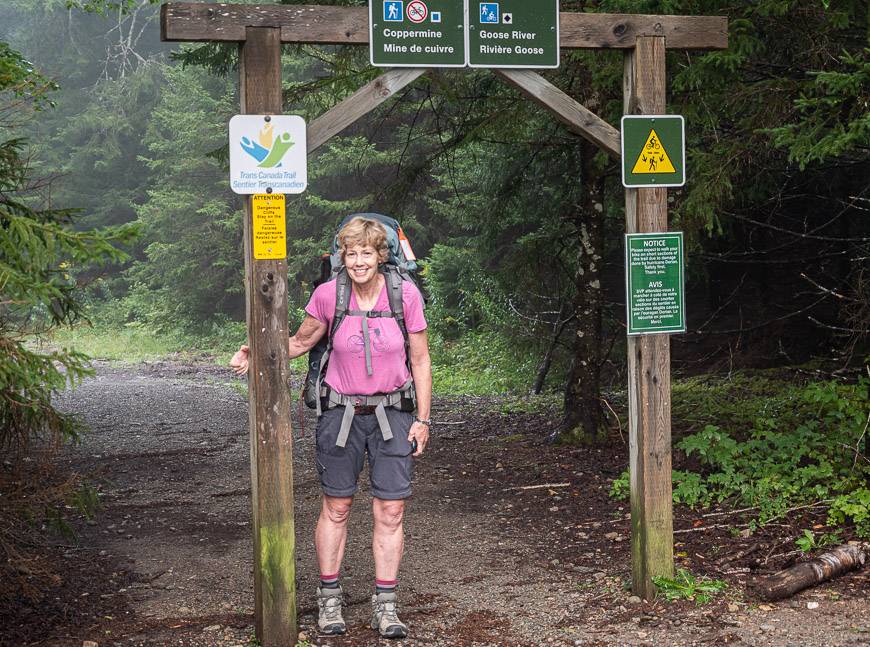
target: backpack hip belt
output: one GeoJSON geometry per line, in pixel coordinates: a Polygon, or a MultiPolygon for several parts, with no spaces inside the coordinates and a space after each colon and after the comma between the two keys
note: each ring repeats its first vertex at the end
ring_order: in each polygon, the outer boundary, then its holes
{"type": "Polygon", "coordinates": [[[393,435],[385,409],[388,406],[401,409],[403,395],[409,394],[413,400],[413,383],[410,379],[398,390],[387,394],[365,395],[347,395],[339,393],[333,389],[326,387],[323,395],[327,401],[327,409],[331,409],[341,406],[345,407],[338,436],[336,442],[337,447],[345,448],[355,413],[355,406],[375,406],[375,413],[384,441],[392,440],[393,435]]]}

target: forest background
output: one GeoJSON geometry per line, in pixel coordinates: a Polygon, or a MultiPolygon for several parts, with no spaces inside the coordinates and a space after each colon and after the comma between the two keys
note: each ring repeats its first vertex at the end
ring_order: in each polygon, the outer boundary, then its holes
{"type": "MultiPolygon", "coordinates": [[[[671,229],[686,232],[688,333],[672,336],[675,446],[687,469],[675,471],[675,502],[696,506],[720,502],[757,507],[760,524],[797,505],[820,502],[834,538],[870,537],[870,462],[867,458],[870,212],[870,16],[863,0],[655,1],[561,2],[562,11],[727,15],[730,47],[722,52],[668,52],[668,110],[687,119],[687,186],[668,192],[671,229]]],[[[53,411],[50,395],[88,375],[87,356],[134,361],[181,353],[224,362],[245,338],[241,200],[228,189],[227,120],[239,110],[236,47],[160,44],[156,4],[148,1],[6,0],[0,7],[0,333],[3,346],[0,410],[4,490],[30,493],[9,509],[20,519],[52,519],[62,528],[64,504],[90,505],[85,484],[48,478],[20,458],[82,432],[75,422],[53,411]]],[[[625,423],[624,213],[618,166],[486,71],[440,71],[426,75],[310,157],[308,192],[287,199],[291,326],[298,323],[338,219],[351,212],[378,211],[399,218],[422,262],[438,394],[505,395],[501,410],[535,409],[562,416],[560,443],[618,443],[625,423]]],[[[364,48],[287,46],[283,54],[285,112],[313,119],[379,74],[364,48]]],[[[549,80],[614,125],[622,114],[622,52],[566,52],[549,80]]],[[[16,544],[12,521],[0,535],[7,556],[16,544]]],[[[613,483],[614,496],[625,496],[627,474],[613,483]]]]}

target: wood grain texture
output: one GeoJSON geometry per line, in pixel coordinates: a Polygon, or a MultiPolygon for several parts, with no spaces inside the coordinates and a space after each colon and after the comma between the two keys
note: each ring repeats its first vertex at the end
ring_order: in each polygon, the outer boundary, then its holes
{"type": "MultiPolygon", "coordinates": [[[[643,597],[644,589],[634,584],[645,581],[645,572],[641,539],[644,535],[644,511],[638,495],[642,488],[644,464],[639,455],[638,435],[637,431],[640,427],[640,417],[638,408],[640,379],[638,369],[637,337],[629,336],[627,340],[627,383],[630,474],[632,573],[633,591],[643,597]]],[[[634,75],[635,49],[624,51],[623,93],[624,114],[633,114],[636,101],[634,90],[634,75]]],[[[637,189],[625,188],[625,225],[626,233],[637,233],[637,189]]]]}
{"type": "MultiPolygon", "coordinates": [[[[363,44],[369,43],[368,9],[364,7],[346,7],[315,5],[252,5],[207,3],[166,3],[161,8],[161,39],[165,41],[243,41],[247,26],[280,27],[282,43],[363,44]]],[[[715,16],[668,16],[561,12],[560,17],[560,47],[567,49],[633,48],[637,37],[647,35],[665,36],[667,47],[678,49],[725,49],[727,45],[727,18],[715,16]]]]}
{"type": "Polygon", "coordinates": [[[560,12],[560,46],[567,49],[572,48],[585,49],[634,48],[638,36],[663,36],[666,40],[666,47],[674,49],[726,49],[728,40],[726,17],[712,16],[679,16],[624,14],[604,14],[560,12]]]}
{"type": "Polygon", "coordinates": [[[534,71],[526,70],[492,69],[492,72],[520,90],[526,96],[549,111],[571,130],[604,150],[615,159],[620,158],[620,135],[618,130],[563,92],[534,71]]]}
{"type": "Polygon", "coordinates": [[[282,42],[337,44],[365,44],[369,43],[368,9],[364,7],[347,7],[312,5],[255,5],[212,3],[167,3],[161,6],[161,40],[169,41],[244,41],[247,27],[254,26],[279,28],[282,42]]]}
{"type": "MultiPolygon", "coordinates": [[[[628,337],[629,450],[630,455],[632,530],[632,587],[636,594],[651,601],[655,594],[652,576],[673,576],[673,538],[671,472],[670,337],[666,334],[628,337]]],[[[626,53],[624,68],[624,109],[626,114],[663,114],[665,110],[665,53],[663,37],[640,37],[635,51],[626,53]]],[[[667,188],[625,189],[626,232],[667,232],[667,188]]]]}
{"type": "MultiPolygon", "coordinates": [[[[287,263],[282,260],[257,260],[253,259],[251,199],[246,195],[244,224],[246,305],[250,356],[248,376],[253,526],[256,636],[264,647],[275,647],[295,644],[297,635],[295,587],[295,554],[292,443],[292,431],[289,413],[291,405],[288,381],[287,263]]],[[[249,27],[240,53],[241,112],[247,114],[281,114],[281,89],[280,34],[277,28],[249,27]]]]}
{"type": "Polygon", "coordinates": [[[426,68],[399,68],[388,71],[364,86],[312,122],[308,129],[308,150],[309,154],[345,128],[378,106],[426,72],[426,68]]]}

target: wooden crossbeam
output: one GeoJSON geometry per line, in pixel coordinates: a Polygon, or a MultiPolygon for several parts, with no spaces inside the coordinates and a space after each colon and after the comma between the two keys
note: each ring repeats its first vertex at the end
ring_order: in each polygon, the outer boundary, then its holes
{"type": "Polygon", "coordinates": [[[619,131],[546,80],[540,75],[530,70],[492,69],[493,73],[501,77],[517,88],[533,101],[544,107],[571,130],[603,149],[614,159],[620,159],[620,135],[619,131]]]}
{"type": "Polygon", "coordinates": [[[309,154],[345,128],[369,112],[426,72],[426,68],[401,68],[390,70],[370,82],[335,106],[311,123],[308,129],[308,150],[309,154]]]}
{"type": "MultiPolygon", "coordinates": [[[[182,3],[165,3],[161,8],[161,39],[165,41],[244,41],[246,26],[279,27],[282,43],[369,44],[368,8],[364,7],[350,7],[311,5],[266,5],[182,3]]],[[[633,49],[638,36],[665,36],[666,47],[673,49],[727,49],[727,18],[716,16],[678,16],[560,12],[560,47],[567,49],[633,49]]]]}

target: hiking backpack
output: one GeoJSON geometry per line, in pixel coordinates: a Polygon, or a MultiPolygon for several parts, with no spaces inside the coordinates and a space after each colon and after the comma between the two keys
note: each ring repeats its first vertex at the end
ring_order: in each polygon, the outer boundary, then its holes
{"type": "MultiPolygon", "coordinates": [[[[338,241],[338,234],[336,233],[329,252],[321,257],[321,275],[314,287],[336,278],[336,306],[330,329],[308,353],[308,368],[303,391],[304,402],[307,407],[320,410],[321,384],[326,371],[334,333],[347,316],[352,285],[341,258],[338,241]]],[[[419,286],[416,275],[417,263],[409,242],[396,219],[376,213],[360,213],[347,216],[338,224],[337,233],[354,218],[359,217],[375,220],[383,225],[387,233],[388,259],[379,269],[384,275],[390,309],[389,317],[395,318],[404,337],[406,357],[406,362],[410,363],[409,339],[404,317],[402,282],[408,280],[419,286]]]]}

